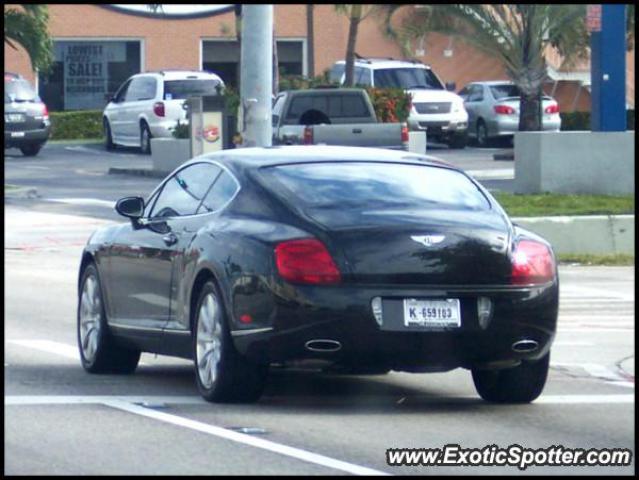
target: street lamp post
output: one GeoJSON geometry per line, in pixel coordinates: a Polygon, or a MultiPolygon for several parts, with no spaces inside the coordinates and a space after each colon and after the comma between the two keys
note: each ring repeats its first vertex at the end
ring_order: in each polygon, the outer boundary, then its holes
{"type": "Polygon", "coordinates": [[[272,146],[272,122],[271,118],[273,74],[273,5],[245,4],[242,8],[242,30],[240,82],[240,94],[243,120],[242,125],[243,147],[259,147],[272,146]]]}

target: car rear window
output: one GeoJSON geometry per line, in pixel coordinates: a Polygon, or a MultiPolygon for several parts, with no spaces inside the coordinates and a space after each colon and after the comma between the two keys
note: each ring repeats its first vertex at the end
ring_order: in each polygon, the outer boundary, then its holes
{"type": "Polygon", "coordinates": [[[211,96],[218,95],[218,91],[217,87],[221,85],[221,82],[215,79],[187,79],[183,80],[173,80],[164,82],[164,100],[179,99],[185,99],[191,96],[211,96]]]}
{"type": "Polygon", "coordinates": [[[317,110],[325,114],[330,118],[357,117],[369,117],[371,115],[361,94],[330,94],[326,95],[305,95],[295,96],[292,100],[287,116],[288,120],[298,119],[301,115],[310,110],[317,110]]]}
{"type": "Polygon", "coordinates": [[[398,68],[378,69],[374,70],[374,78],[375,86],[379,88],[400,88],[409,89],[414,88],[435,89],[439,90],[444,89],[441,83],[434,74],[430,70],[422,68],[398,68]]]}
{"type": "Polygon", "coordinates": [[[23,79],[16,79],[14,80],[5,81],[4,97],[5,103],[13,101],[21,102],[22,101],[41,101],[35,91],[29,83],[29,82],[23,79]]]}
{"type": "Polygon", "coordinates": [[[495,99],[499,100],[499,99],[511,97],[519,97],[521,94],[519,87],[514,85],[504,84],[506,85],[498,85],[490,86],[491,92],[495,99]]]}
{"type": "Polygon", "coordinates": [[[357,209],[406,207],[407,208],[447,208],[469,210],[486,210],[491,208],[487,199],[472,181],[462,173],[447,168],[423,165],[371,162],[323,162],[319,163],[293,164],[262,168],[262,174],[273,191],[283,194],[289,201],[306,208],[353,208],[357,209]]]}

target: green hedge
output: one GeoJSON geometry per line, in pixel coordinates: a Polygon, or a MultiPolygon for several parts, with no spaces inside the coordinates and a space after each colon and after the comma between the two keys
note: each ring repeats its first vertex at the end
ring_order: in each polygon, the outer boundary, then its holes
{"type": "MultiPolygon", "coordinates": [[[[566,113],[562,112],[560,114],[562,122],[561,127],[561,131],[586,130],[591,130],[591,117],[590,112],[570,112],[566,113]]],[[[635,130],[635,110],[627,110],[627,130],[635,130]]]]}
{"type": "Polygon", "coordinates": [[[85,110],[83,111],[50,112],[51,128],[51,140],[57,140],[94,139],[103,137],[102,122],[102,110],[85,110]]]}

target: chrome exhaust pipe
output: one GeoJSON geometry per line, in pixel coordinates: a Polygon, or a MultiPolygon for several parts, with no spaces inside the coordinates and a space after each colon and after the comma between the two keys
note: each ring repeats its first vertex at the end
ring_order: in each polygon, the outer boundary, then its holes
{"type": "Polygon", "coordinates": [[[310,351],[314,352],[318,352],[329,353],[336,352],[340,350],[342,346],[340,342],[334,340],[326,339],[316,339],[305,342],[305,348],[310,351]]]}
{"type": "Polygon", "coordinates": [[[512,350],[518,353],[528,353],[536,351],[540,347],[537,341],[530,339],[524,339],[516,342],[512,344],[512,350]]]}

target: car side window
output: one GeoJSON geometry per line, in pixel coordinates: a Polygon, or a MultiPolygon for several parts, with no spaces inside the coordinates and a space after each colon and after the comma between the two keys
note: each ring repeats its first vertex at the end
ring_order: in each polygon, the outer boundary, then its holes
{"type": "Polygon", "coordinates": [[[157,80],[152,77],[145,77],[140,84],[140,86],[137,100],[150,100],[154,99],[156,95],[157,85],[157,80]]]}
{"type": "Polygon", "coordinates": [[[345,68],[345,64],[341,63],[342,64],[334,64],[329,73],[329,81],[332,83],[341,83],[345,68]]]}
{"type": "Polygon", "coordinates": [[[469,96],[467,101],[472,102],[479,102],[483,101],[483,87],[480,85],[475,85],[471,87],[469,96]]]}
{"type": "Polygon", "coordinates": [[[224,207],[233,197],[239,189],[238,183],[232,175],[225,171],[223,171],[207,194],[197,212],[198,213],[204,213],[217,211],[224,207]]]}
{"type": "Polygon", "coordinates": [[[354,67],[354,85],[371,86],[371,81],[370,70],[362,67],[354,67]]]}
{"type": "Polygon", "coordinates": [[[220,167],[207,163],[198,163],[187,167],[177,172],[166,181],[153,206],[150,217],[154,218],[161,217],[174,217],[195,214],[202,200],[206,195],[210,187],[220,173],[220,167]]]}
{"type": "Polygon", "coordinates": [[[458,96],[459,96],[465,101],[467,101],[467,97],[469,92],[469,87],[467,86],[463,88],[458,92],[458,96]]]}
{"type": "Polygon", "coordinates": [[[285,94],[281,94],[276,97],[274,104],[272,108],[272,123],[273,127],[276,127],[279,121],[282,111],[283,106],[285,102],[285,94]]]}
{"type": "Polygon", "coordinates": [[[138,101],[143,92],[144,77],[139,77],[132,79],[131,83],[128,88],[125,96],[124,101],[127,102],[138,101]]]}
{"type": "Polygon", "coordinates": [[[124,101],[127,91],[131,83],[131,80],[127,80],[118,90],[114,96],[115,103],[116,102],[120,102],[124,101]]]}

